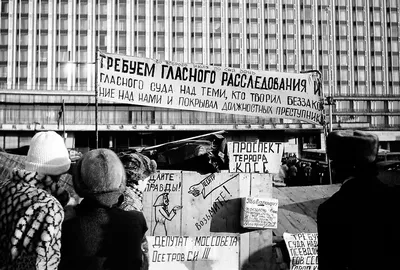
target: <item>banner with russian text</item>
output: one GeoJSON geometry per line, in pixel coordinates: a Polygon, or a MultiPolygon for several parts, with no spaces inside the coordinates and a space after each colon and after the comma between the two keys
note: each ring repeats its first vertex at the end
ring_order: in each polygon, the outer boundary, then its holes
{"type": "Polygon", "coordinates": [[[322,112],[322,94],[316,73],[296,73],[276,72],[213,66],[165,61],[114,54],[100,52],[98,57],[97,94],[99,99],[121,103],[185,110],[189,110],[277,118],[297,119],[314,124],[321,124],[322,112]]]}

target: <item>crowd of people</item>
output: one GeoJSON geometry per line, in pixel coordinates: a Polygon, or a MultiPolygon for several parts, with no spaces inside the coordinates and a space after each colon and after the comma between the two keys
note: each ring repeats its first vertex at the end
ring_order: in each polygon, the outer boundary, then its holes
{"type": "Polygon", "coordinates": [[[328,167],[322,164],[317,161],[310,162],[299,159],[294,155],[288,155],[282,158],[282,162],[278,176],[279,179],[283,180],[286,186],[300,186],[317,185],[330,184],[329,176],[328,167]]]}
{"type": "MultiPolygon", "coordinates": [[[[72,163],[63,138],[54,131],[38,132],[31,140],[24,168],[13,168],[10,178],[0,182],[0,270],[15,269],[148,269],[149,263],[146,235],[148,228],[143,212],[143,192],[151,175],[156,172],[157,163],[146,156],[136,152],[125,152],[117,154],[110,149],[95,149],[86,153],[76,161],[72,163]],[[80,199],[74,201],[68,192],[59,185],[60,176],[67,173],[72,175],[73,186],[80,199]]],[[[319,206],[317,217],[319,241],[318,253],[320,270],[363,269],[394,269],[395,259],[399,251],[398,244],[399,240],[395,215],[398,210],[399,198],[393,190],[386,187],[377,177],[377,164],[378,140],[376,136],[359,131],[334,131],[329,134],[327,140],[327,153],[332,163],[335,182],[342,184],[340,190],[319,206]]],[[[296,185],[323,184],[326,174],[323,166],[317,163],[301,162],[293,155],[283,160],[280,172],[289,186],[296,185]]]]}
{"type": "Polygon", "coordinates": [[[37,133],[31,140],[24,169],[14,168],[9,179],[0,182],[0,269],[148,269],[148,252],[145,234],[148,228],[143,212],[142,195],[148,180],[156,171],[157,165],[155,161],[142,154],[133,152],[116,153],[108,149],[98,149],[87,152],[75,163],[71,162],[68,151],[61,136],[52,131],[37,133]],[[59,185],[60,176],[67,173],[72,175],[74,188],[81,199],[77,202],[72,199],[67,191],[59,185]]]}

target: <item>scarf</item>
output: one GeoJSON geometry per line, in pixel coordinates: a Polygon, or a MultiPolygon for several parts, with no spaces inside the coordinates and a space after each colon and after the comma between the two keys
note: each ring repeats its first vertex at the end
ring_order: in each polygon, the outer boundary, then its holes
{"type": "Polygon", "coordinates": [[[20,169],[14,169],[11,174],[11,178],[0,185],[0,269],[57,269],[60,259],[61,237],[61,225],[64,218],[64,213],[62,205],[67,203],[69,198],[68,193],[57,185],[56,181],[52,177],[20,169]],[[50,194],[54,194],[60,200],[58,200],[50,194]]]}

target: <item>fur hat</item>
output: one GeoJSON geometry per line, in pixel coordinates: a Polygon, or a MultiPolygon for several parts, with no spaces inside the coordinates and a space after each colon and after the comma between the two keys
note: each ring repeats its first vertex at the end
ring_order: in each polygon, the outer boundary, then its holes
{"type": "Polygon", "coordinates": [[[327,141],[327,153],[329,158],[335,162],[344,164],[346,163],[355,165],[358,164],[365,164],[374,162],[377,156],[379,145],[379,141],[377,136],[372,134],[361,131],[355,130],[344,130],[340,131],[334,131],[328,134],[327,141]]]}
{"type": "Polygon", "coordinates": [[[126,172],[127,182],[129,184],[134,183],[132,184],[137,184],[139,180],[142,180],[150,176],[156,172],[157,168],[157,163],[146,156],[142,154],[137,152],[133,153],[122,152],[118,154],[118,155],[124,166],[126,172]]]}
{"type": "Polygon", "coordinates": [[[119,198],[122,194],[126,187],[126,179],[124,167],[116,154],[112,150],[106,149],[95,149],[97,150],[92,150],[83,155],[81,159],[78,161],[75,176],[73,179],[75,189],[78,195],[84,198],[91,198],[105,205],[111,206],[117,203],[119,198]]]}
{"type": "Polygon", "coordinates": [[[54,131],[48,131],[46,132],[40,132],[34,135],[34,136],[31,140],[25,163],[25,169],[29,171],[34,171],[46,175],[59,175],[65,173],[69,170],[71,162],[69,158],[69,154],[64,142],[63,138],[54,131]]]}

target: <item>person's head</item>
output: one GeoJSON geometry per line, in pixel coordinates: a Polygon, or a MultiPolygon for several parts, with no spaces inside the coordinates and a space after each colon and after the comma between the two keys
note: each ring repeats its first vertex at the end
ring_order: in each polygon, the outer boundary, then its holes
{"type": "Polygon", "coordinates": [[[124,168],[119,158],[112,150],[106,149],[95,149],[97,150],[92,150],[84,154],[77,164],[74,178],[73,179],[75,189],[78,195],[84,198],[89,198],[99,203],[110,207],[120,202],[120,198],[126,187],[126,177],[124,168]]]}
{"type": "Polygon", "coordinates": [[[133,153],[125,153],[123,152],[118,155],[124,167],[126,172],[127,184],[128,186],[133,185],[142,192],[143,192],[151,175],[155,173],[157,169],[157,163],[146,156],[142,154],[137,152],[133,153]]]}
{"type": "Polygon", "coordinates": [[[37,132],[31,140],[29,148],[25,162],[25,170],[36,172],[45,175],[58,176],[65,173],[69,170],[71,163],[68,151],[65,145],[63,138],[54,131],[49,131],[45,132],[37,132]]]}
{"type": "Polygon", "coordinates": [[[332,166],[335,171],[335,175],[339,177],[346,177],[350,175],[376,173],[376,161],[379,145],[379,141],[377,136],[366,132],[355,130],[343,130],[339,131],[334,131],[328,134],[327,141],[327,154],[329,159],[332,160],[332,166]]]}

